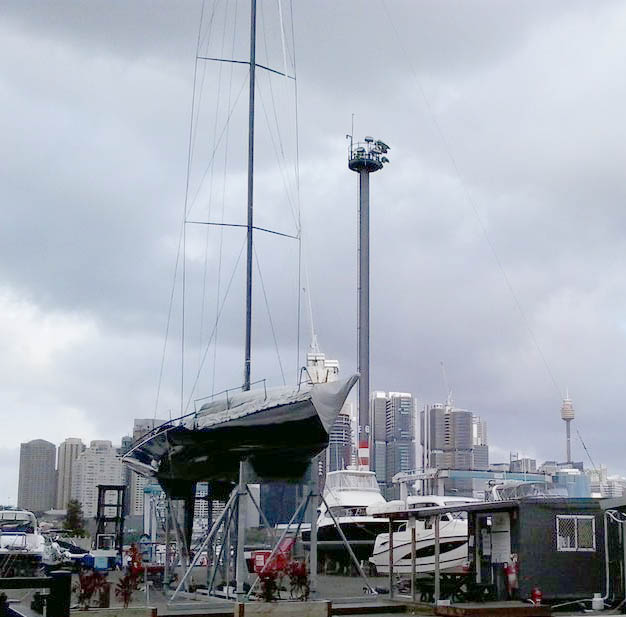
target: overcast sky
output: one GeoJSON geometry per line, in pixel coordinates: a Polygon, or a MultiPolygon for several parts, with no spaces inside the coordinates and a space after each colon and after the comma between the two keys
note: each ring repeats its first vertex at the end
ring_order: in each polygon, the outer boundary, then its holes
{"type": "MultiPolygon", "coordinates": [[[[300,192],[304,262],[301,351],[310,341],[308,301],[321,347],[328,357],[339,359],[344,375],[356,369],[356,233],[357,176],[346,169],[347,135],[354,114],[354,138],[370,134],[389,143],[391,164],[372,177],[371,389],[413,392],[421,405],[446,399],[440,364],[444,362],[456,405],[479,413],[488,422],[492,461],[505,460],[510,450],[540,459],[564,459],[564,427],[558,411],[567,387],[577,409],[572,452],[590,466],[576,431],[580,432],[595,463],[626,475],[621,449],[626,330],[625,236],[626,100],[626,5],[620,1],[441,1],[293,2],[293,30],[289,1],[260,0],[258,62],[289,73],[297,75],[300,192]],[[279,6],[286,26],[281,34],[279,6]]],[[[68,436],[117,442],[131,431],[133,418],[178,415],[181,408],[181,277],[178,269],[158,405],[156,398],[185,197],[192,97],[195,115],[188,197],[188,220],[245,222],[246,73],[244,67],[199,60],[193,98],[194,68],[200,23],[200,55],[246,59],[248,3],[200,1],[41,2],[4,0],[0,25],[0,193],[3,215],[0,246],[0,502],[16,501],[19,443],[42,437],[58,444],[68,436]]],[[[241,383],[243,320],[241,230],[187,225],[185,402],[241,383]],[[218,306],[223,306],[214,345],[207,346],[218,306]]],[[[260,71],[256,187],[258,225],[293,234],[297,231],[294,81],[260,71]]],[[[258,234],[257,252],[263,284],[256,275],[253,378],[282,384],[274,337],[288,384],[296,379],[297,244],[293,240],[258,234]]]]}

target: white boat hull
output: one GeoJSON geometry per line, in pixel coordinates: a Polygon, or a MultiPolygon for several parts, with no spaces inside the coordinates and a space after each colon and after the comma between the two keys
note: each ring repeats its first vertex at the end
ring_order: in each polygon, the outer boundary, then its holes
{"type": "MultiPolygon", "coordinates": [[[[453,521],[441,525],[439,569],[443,572],[462,572],[467,567],[468,559],[467,525],[465,521],[453,521]]],[[[415,573],[420,574],[432,573],[435,569],[435,543],[433,530],[420,530],[418,527],[416,535],[416,550],[415,573]]],[[[411,573],[412,566],[411,555],[411,533],[408,529],[394,533],[393,563],[394,573],[411,573]]],[[[377,537],[373,553],[369,560],[376,568],[377,572],[383,574],[389,573],[389,534],[382,534],[377,537]]]]}

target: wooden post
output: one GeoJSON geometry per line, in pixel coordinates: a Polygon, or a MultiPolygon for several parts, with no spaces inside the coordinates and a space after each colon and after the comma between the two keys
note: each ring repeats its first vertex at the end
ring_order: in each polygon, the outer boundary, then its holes
{"type": "Polygon", "coordinates": [[[473,524],[474,540],[474,566],[476,571],[475,580],[479,585],[482,581],[481,564],[481,560],[479,542],[479,521],[480,519],[478,515],[474,513],[470,513],[469,516],[473,524]]]}
{"type": "Polygon", "coordinates": [[[435,565],[434,598],[435,605],[437,604],[440,598],[440,515],[436,513],[435,518],[435,565]]]}
{"type": "Polygon", "coordinates": [[[168,498],[166,501],[166,518],[165,541],[164,571],[163,580],[164,585],[166,588],[169,584],[170,568],[169,562],[170,556],[170,511],[170,501],[168,498]]]}
{"type": "Polygon", "coordinates": [[[64,617],[70,614],[71,596],[71,573],[67,571],[54,571],[50,573],[51,580],[50,591],[47,601],[47,615],[50,617],[64,617]]]}
{"type": "Polygon", "coordinates": [[[394,567],[393,552],[394,548],[393,535],[393,529],[392,520],[390,517],[389,522],[389,526],[388,530],[389,534],[389,590],[390,598],[393,598],[394,594],[393,583],[394,567]]]}
{"type": "Polygon", "coordinates": [[[416,521],[414,518],[412,521],[413,525],[411,528],[411,594],[412,602],[416,602],[415,574],[416,564],[416,521]]]}

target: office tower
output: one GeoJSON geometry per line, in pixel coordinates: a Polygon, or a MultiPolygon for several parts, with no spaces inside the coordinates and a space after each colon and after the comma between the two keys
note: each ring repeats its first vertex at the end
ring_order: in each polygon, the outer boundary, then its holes
{"type": "Polygon", "coordinates": [[[510,471],[520,473],[536,473],[537,469],[536,460],[528,458],[520,458],[516,456],[515,458],[511,457],[510,464],[510,471]]]}
{"type": "Polygon", "coordinates": [[[412,470],[415,466],[415,441],[414,437],[415,427],[415,401],[411,393],[373,391],[370,400],[370,413],[371,427],[370,438],[371,468],[375,473],[382,492],[389,499],[397,497],[399,493],[398,486],[393,484],[392,479],[398,473],[412,470]]]}
{"type": "Polygon", "coordinates": [[[329,445],[326,451],[326,472],[339,470],[347,468],[351,464],[352,454],[352,433],[351,418],[349,414],[341,412],[338,416],[333,426],[329,435],[329,445]]]}
{"type": "Polygon", "coordinates": [[[113,447],[111,441],[101,440],[94,440],[76,459],[72,481],[71,496],[82,504],[83,513],[85,517],[95,517],[97,509],[98,485],[124,485],[124,473],[119,450],[113,447]]]}
{"type": "Polygon", "coordinates": [[[56,491],[56,445],[41,439],[37,439],[26,443],[22,443],[20,447],[20,457],[18,495],[18,507],[35,512],[43,512],[55,507],[56,491]]]}
{"type": "Polygon", "coordinates": [[[485,470],[489,468],[489,461],[487,437],[487,423],[475,414],[466,410],[455,408],[450,405],[435,404],[420,413],[422,456],[422,467],[429,468],[467,470],[485,470]]]}
{"type": "Polygon", "coordinates": [[[387,498],[399,498],[399,486],[393,484],[392,480],[397,473],[410,471],[415,468],[414,447],[414,430],[415,402],[411,393],[389,392],[386,401],[386,472],[387,498]]]}
{"type": "Polygon", "coordinates": [[[75,461],[80,453],[86,448],[81,439],[75,438],[68,438],[59,445],[57,461],[57,479],[56,508],[62,510],[66,508],[68,502],[71,498],[72,477],[74,472],[75,461]]]}
{"type": "MultiPolygon", "coordinates": [[[[129,489],[129,498],[128,511],[129,515],[143,515],[144,501],[144,489],[152,480],[131,470],[127,470],[127,481],[129,489]]],[[[150,418],[146,419],[134,419],[132,439],[133,443],[166,421],[159,419],[150,418]]],[[[124,438],[123,438],[123,448],[128,446],[124,438]]]]}
{"type": "Polygon", "coordinates": [[[371,470],[375,472],[377,480],[382,486],[386,485],[387,471],[387,465],[386,461],[387,453],[387,428],[386,424],[387,406],[387,393],[379,391],[373,391],[371,397],[370,403],[371,439],[370,449],[371,455],[371,470]]]}

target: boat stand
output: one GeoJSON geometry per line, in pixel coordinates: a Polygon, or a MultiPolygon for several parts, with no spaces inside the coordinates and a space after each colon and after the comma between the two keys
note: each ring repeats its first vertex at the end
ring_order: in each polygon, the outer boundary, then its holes
{"type": "MultiPolygon", "coordinates": [[[[336,519],[324,497],[319,492],[317,480],[310,468],[306,475],[308,480],[306,494],[297,506],[289,522],[278,538],[257,501],[247,485],[254,480],[254,474],[248,462],[240,462],[239,484],[233,489],[222,513],[199,544],[195,547],[191,561],[182,562],[185,568],[185,572],[167,604],[173,603],[181,590],[186,589],[192,572],[200,560],[204,552],[212,556],[207,573],[207,591],[209,595],[216,595],[215,583],[220,570],[225,584],[225,598],[244,602],[249,600],[260,581],[260,577],[275,557],[284,539],[294,529],[297,537],[303,521],[309,519],[311,527],[309,557],[310,597],[315,599],[317,590],[317,528],[318,506],[320,500],[324,503],[336,529],[369,593],[377,595],[336,519]],[[248,573],[245,555],[246,508],[249,499],[272,537],[273,548],[262,569],[249,589],[245,591],[244,586],[248,573]],[[236,586],[232,597],[230,585],[231,572],[234,565],[236,586]],[[231,549],[234,545],[234,564],[231,564],[231,549]]],[[[188,557],[190,552],[186,548],[184,535],[175,521],[174,528],[181,557],[188,557]]]]}
{"type": "MultiPolygon", "coordinates": [[[[248,599],[260,580],[258,575],[249,591],[243,588],[248,573],[245,555],[245,536],[248,498],[258,512],[261,519],[272,537],[273,548],[267,561],[266,566],[272,561],[286,535],[295,528],[297,534],[304,519],[310,518],[312,537],[309,563],[311,596],[314,596],[317,585],[317,507],[319,497],[319,492],[310,470],[306,475],[309,480],[305,498],[299,503],[287,527],[278,539],[267,518],[248,486],[254,479],[254,474],[250,465],[246,462],[240,462],[239,484],[234,488],[221,515],[208,531],[206,535],[194,549],[192,561],[184,563],[185,572],[167,604],[173,603],[180,592],[187,587],[192,572],[200,560],[204,551],[213,556],[207,572],[207,590],[209,595],[216,595],[215,583],[220,569],[225,583],[225,598],[243,602],[248,599]],[[235,569],[235,597],[231,596],[230,583],[233,564],[235,569]],[[231,564],[231,546],[234,546],[235,563],[231,564]]],[[[174,522],[174,529],[181,557],[189,554],[185,545],[185,539],[176,520],[173,516],[174,522]]]]}

